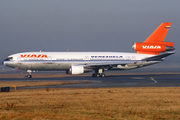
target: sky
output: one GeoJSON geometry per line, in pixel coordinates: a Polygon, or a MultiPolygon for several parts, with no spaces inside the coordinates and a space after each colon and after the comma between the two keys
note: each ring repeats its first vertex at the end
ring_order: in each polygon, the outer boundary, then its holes
{"type": "Polygon", "coordinates": [[[180,0],[107,0],[13,0],[15,1],[7,0],[0,0],[0,61],[4,60],[9,55],[20,52],[35,51],[68,51],[92,51],[104,51],[117,52],[134,52],[131,45],[135,42],[142,42],[163,22],[172,22],[171,27],[166,37],[165,41],[170,42],[174,42],[177,53],[168,58],[168,62],[173,62],[180,63],[180,25],[180,17],[179,13],[180,9],[180,0]]]}

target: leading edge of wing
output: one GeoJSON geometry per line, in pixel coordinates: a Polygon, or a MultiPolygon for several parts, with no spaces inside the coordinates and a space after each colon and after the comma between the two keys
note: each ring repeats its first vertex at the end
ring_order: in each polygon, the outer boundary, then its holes
{"type": "Polygon", "coordinates": [[[127,64],[134,63],[134,61],[130,60],[126,61],[110,61],[104,62],[100,62],[96,63],[98,62],[93,62],[87,63],[84,65],[82,66],[87,67],[92,67],[105,66],[118,65],[123,65],[127,64]]]}

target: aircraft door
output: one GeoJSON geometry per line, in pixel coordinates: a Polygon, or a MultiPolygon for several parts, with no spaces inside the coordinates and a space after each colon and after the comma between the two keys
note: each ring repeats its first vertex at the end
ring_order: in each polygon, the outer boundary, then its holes
{"type": "Polygon", "coordinates": [[[19,55],[17,58],[17,61],[20,61],[21,59],[21,57],[19,55]]]}
{"type": "Polygon", "coordinates": [[[48,58],[48,63],[52,63],[52,58],[53,57],[49,56],[48,56],[47,60],[48,58]]]}
{"type": "Polygon", "coordinates": [[[136,62],[136,56],[132,56],[131,59],[133,62],[136,62]]]}
{"type": "Polygon", "coordinates": [[[89,61],[89,56],[85,56],[84,59],[85,61],[89,61]]]}

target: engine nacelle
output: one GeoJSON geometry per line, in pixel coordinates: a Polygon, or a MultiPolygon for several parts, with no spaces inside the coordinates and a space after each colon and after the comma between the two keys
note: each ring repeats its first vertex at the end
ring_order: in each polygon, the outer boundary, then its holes
{"type": "Polygon", "coordinates": [[[157,42],[157,44],[159,44],[168,46],[173,47],[174,45],[174,43],[172,42],[157,42]]]}
{"type": "Polygon", "coordinates": [[[71,75],[76,74],[80,74],[84,73],[84,66],[71,66],[68,72],[68,74],[73,74],[71,75]]]}
{"type": "Polygon", "coordinates": [[[141,43],[135,42],[137,43],[134,43],[132,47],[134,51],[139,51],[150,52],[154,52],[158,53],[167,51],[171,51],[174,50],[174,47],[166,46],[165,44],[161,44],[149,43],[141,43]]]}

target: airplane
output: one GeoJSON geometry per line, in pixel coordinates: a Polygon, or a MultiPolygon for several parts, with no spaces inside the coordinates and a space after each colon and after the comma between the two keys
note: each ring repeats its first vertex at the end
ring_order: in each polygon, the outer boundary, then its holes
{"type": "Polygon", "coordinates": [[[166,35],[168,32],[171,25],[171,22],[165,22],[160,25],[144,42],[135,42],[132,47],[134,51],[138,52],[136,53],[118,52],[40,52],[26,52],[18,53],[8,56],[2,63],[6,66],[13,68],[22,70],[26,70],[28,73],[27,78],[31,78],[32,77],[31,73],[34,71],[66,71],[66,74],[72,74],[70,75],[78,74],[82,74],[88,72],[95,71],[92,75],[92,77],[105,77],[104,71],[111,70],[128,70],[143,67],[162,62],[165,58],[166,57],[175,53],[174,49],[174,43],[172,42],[164,42],[166,35]]]}

